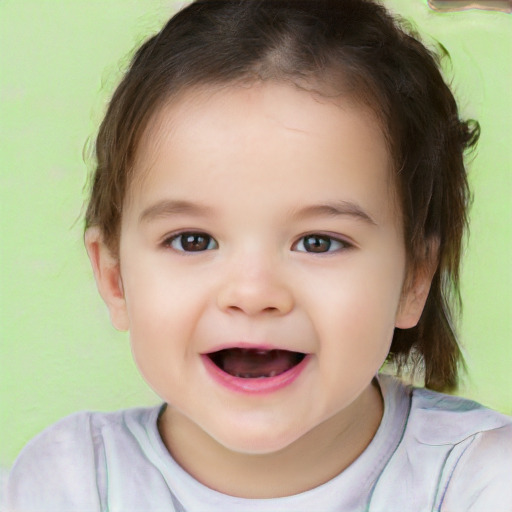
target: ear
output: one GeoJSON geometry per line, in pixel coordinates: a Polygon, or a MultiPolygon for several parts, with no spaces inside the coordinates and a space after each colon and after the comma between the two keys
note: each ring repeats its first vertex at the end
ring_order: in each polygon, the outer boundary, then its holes
{"type": "Polygon", "coordinates": [[[101,231],[98,227],[91,227],[86,230],[84,239],[88,255],[93,269],[94,275],[99,292],[109,310],[111,322],[116,329],[123,331],[129,329],[129,321],[121,276],[119,259],[113,255],[109,248],[105,245],[101,231]]]}
{"type": "Polygon", "coordinates": [[[405,329],[415,327],[419,321],[425,305],[429,293],[432,280],[438,265],[439,240],[437,239],[428,243],[426,257],[413,274],[405,279],[400,302],[395,321],[395,327],[405,329]]]}

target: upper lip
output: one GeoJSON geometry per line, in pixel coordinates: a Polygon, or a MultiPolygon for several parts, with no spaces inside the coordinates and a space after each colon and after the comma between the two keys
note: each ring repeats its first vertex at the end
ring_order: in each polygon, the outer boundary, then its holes
{"type": "Polygon", "coordinates": [[[270,343],[262,342],[255,342],[241,341],[239,342],[224,343],[216,345],[212,348],[202,353],[206,355],[221,351],[221,350],[234,349],[241,349],[262,351],[281,350],[293,352],[298,352],[305,353],[307,352],[290,347],[270,343]]]}

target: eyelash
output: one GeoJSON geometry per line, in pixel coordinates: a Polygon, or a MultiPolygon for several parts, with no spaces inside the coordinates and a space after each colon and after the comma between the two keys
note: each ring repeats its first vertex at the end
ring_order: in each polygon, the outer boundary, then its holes
{"type": "Polygon", "coordinates": [[[179,252],[191,253],[196,252],[203,252],[207,250],[212,250],[218,248],[218,243],[209,234],[202,232],[189,231],[176,234],[169,237],[164,240],[163,245],[179,252]],[[185,237],[197,238],[202,237],[208,242],[206,248],[197,250],[186,250],[183,246],[183,242],[185,237]],[[181,240],[181,248],[177,247],[173,245],[176,241],[178,244],[181,240]],[[214,247],[210,247],[213,241],[214,247]]]}
{"type": "MultiPolygon", "coordinates": [[[[298,252],[305,252],[313,254],[322,254],[338,252],[349,249],[353,248],[354,245],[343,239],[324,234],[318,233],[311,233],[301,237],[297,242],[293,244],[292,249],[294,247],[296,251],[298,246],[302,244],[303,250],[298,250],[298,252]],[[316,239],[313,243],[318,244],[324,242],[328,242],[327,250],[315,251],[309,251],[305,250],[305,244],[304,242],[309,239],[316,239]],[[337,248],[331,250],[333,244],[337,248]]],[[[311,241],[307,243],[312,243],[311,241]]]]}
{"type": "MultiPolygon", "coordinates": [[[[292,249],[298,252],[302,252],[314,254],[323,254],[336,252],[351,249],[354,245],[345,240],[328,235],[319,233],[310,233],[299,238],[299,240],[292,245],[292,249]],[[309,239],[308,244],[316,244],[318,248],[322,243],[327,243],[326,250],[312,251],[307,251],[305,242],[309,239]],[[335,246],[335,250],[331,250],[333,245],[335,246]],[[297,248],[302,245],[302,250],[297,248]]],[[[202,252],[218,249],[218,244],[216,240],[205,232],[186,231],[172,235],[163,241],[163,245],[179,252],[187,253],[202,252]],[[186,250],[183,245],[185,237],[196,239],[196,244],[198,238],[203,238],[203,246],[206,242],[206,247],[195,250],[186,250]],[[176,247],[174,243],[178,243],[182,247],[176,247]]],[[[189,243],[195,243],[191,239],[189,243]]]]}

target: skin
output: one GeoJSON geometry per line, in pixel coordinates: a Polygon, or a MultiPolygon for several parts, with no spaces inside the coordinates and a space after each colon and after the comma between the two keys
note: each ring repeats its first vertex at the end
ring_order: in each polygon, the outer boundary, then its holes
{"type": "Polygon", "coordinates": [[[231,495],[254,498],[278,497],[298,493],[322,484],[343,470],[362,453],[376,433],[383,411],[381,393],[372,381],[387,356],[395,326],[406,328],[416,325],[426,300],[433,268],[414,277],[406,276],[406,259],[400,214],[393,193],[390,156],[377,120],[367,111],[345,100],[328,101],[287,85],[270,83],[191,92],[165,107],[153,121],[138,151],[135,181],[129,192],[122,216],[119,257],[114,257],[103,243],[100,230],[91,227],[86,234],[86,244],[100,290],[116,328],[129,330],[134,358],[143,376],[168,406],[159,425],[162,440],[179,464],[205,485],[231,495]],[[214,381],[205,368],[200,354],[243,343],[308,353],[309,361],[293,384],[272,393],[249,395],[232,391],[214,381]],[[180,231],[205,233],[206,250],[184,252],[180,231]],[[312,252],[304,236],[317,234],[330,244],[326,252],[312,252]]]}

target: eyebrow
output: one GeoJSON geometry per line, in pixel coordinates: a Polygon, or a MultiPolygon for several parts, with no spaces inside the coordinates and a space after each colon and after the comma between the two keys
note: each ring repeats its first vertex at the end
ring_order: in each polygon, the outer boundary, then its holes
{"type": "Polygon", "coordinates": [[[330,217],[347,216],[364,222],[376,226],[377,224],[373,218],[361,207],[357,204],[349,201],[338,201],[312,205],[304,207],[296,211],[292,212],[292,217],[293,216],[301,220],[313,217],[321,217],[319,216],[330,217]]]}
{"type": "Polygon", "coordinates": [[[139,217],[139,223],[148,222],[155,219],[168,217],[170,216],[184,214],[199,217],[206,217],[211,215],[213,211],[210,207],[191,202],[184,200],[173,200],[169,199],[159,201],[143,210],[139,217]]]}
{"type": "MultiPolygon", "coordinates": [[[[371,216],[355,203],[347,201],[339,201],[331,203],[326,203],[311,205],[293,211],[291,216],[301,220],[313,217],[326,216],[330,217],[347,216],[360,220],[372,225],[378,225],[371,216]]],[[[207,217],[212,215],[213,211],[210,207],[184,200],[176,200],[169,199],[156,202],[144,210],[139,217],[139,223],[147,222],[159,218],[163,218],[175,215],[189,215],[199,217],[207,217]]]]}

